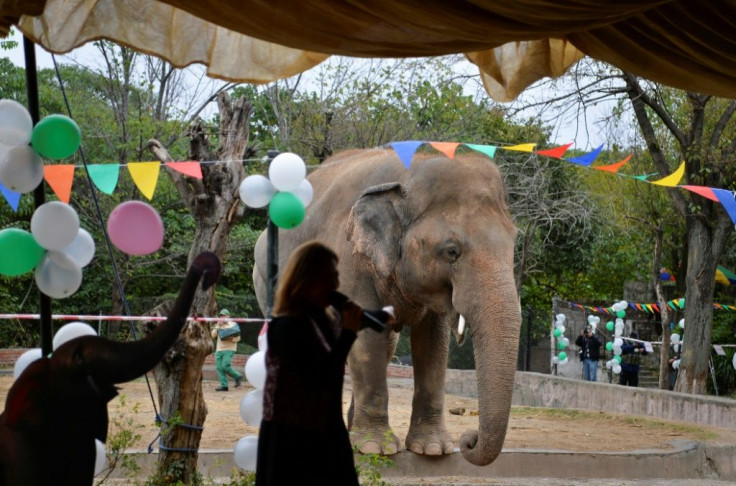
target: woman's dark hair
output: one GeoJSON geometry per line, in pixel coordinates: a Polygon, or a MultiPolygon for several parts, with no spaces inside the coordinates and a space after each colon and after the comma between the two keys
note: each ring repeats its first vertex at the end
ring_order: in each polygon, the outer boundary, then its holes
{"type": "Polygon", "coordinates": [[[274,315],[286,315],[296,313],[304,309],[308,302],[306,298],[306,291],[314,281],[322,275],[319,269],[327,265],[332,261],[337,262],[338,258],[335,252],[323,243],[315,240],[304,243],[296,248],[289,257],[279,281],[275,296],[274,309],[274,315]]]}

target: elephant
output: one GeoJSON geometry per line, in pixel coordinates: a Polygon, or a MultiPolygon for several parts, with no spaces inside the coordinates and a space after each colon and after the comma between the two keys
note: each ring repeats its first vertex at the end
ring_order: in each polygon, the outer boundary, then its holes
{"type": "Polygon", "coordinates": [[[144,374],[156,365],[174,343],[186,321],[198,283],[201,279],[203,288],[209,288],[218,280],[221,270],[220,261],[214,253],[204,252],[194,260],[185,278],[176,301],[166,320],[144,339],[126,343],[113,341],[97,336],[84,336],[73,339],[61,345],[48,357],[43,357],[31,363],[12,385],[8,393],[4,411],[0,416],[0,486],[22,485],[29,486],[54,484],[76,486],[93,484],[96,451],[95,438],[105,443],[108,426],[107,403],[117,395],[115,384],[124,383],[144,374]]]}
{"type": "MultiPolygon", "coordinates": [[[[396,326],[383,332],[361,331],[347,362],[354,390],[347,418],[354,444],[363,453],[395,454],[399,448],[399,441],[388,424],[387,364],[394,354],[401,326],[410,326],[411,353],[414,367],[414,392],[410,425],[405,441],[406,448],[416,453],[433,456],[453,453],[454,443],[446,429],[444,415],[445,378],[450,337],[453,333],[461,344],[468,332],[471,336],[478,378],[479,430],[466,432],[460,439],[460,449],[467,461],[477,465],[489,465],[500,453],[508,425],[515,374],[521,317],[514,277],[514,255],[516,228],[509,215],[503,183],[497,166],[481,155],[459,155],[451,160],[444,156],[416,155],[408,171],[391,149],[345,151],[326,160],[308,177],[315,194],[302,223],[293,230],[279,231],[279,267],[298,244],[315,238],[331,246],[339,256],[340,290],[365,309],[394,306],[396,326]]],[[[266,299],[266,232],[260,235],[255,248],[254,284],[262,310],[266,299]]]]}

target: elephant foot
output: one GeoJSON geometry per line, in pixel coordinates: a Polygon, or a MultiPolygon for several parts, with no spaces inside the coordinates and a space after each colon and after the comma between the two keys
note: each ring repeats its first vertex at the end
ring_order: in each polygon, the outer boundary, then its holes
{"type": "Polygon", "coordinates": [[[454,450],[454,444],[448,432],[444,428],[438,429],[431,429],[417,430],[417,427],[412,427],[407,435],[406,442],[407,449],[417,454],[432,456],[439,456],[445,454],[451,454],[454,450]]]}
{"type": "Polygon", "coordinates": [[[353,428],[350,433],[352,444],[361,454],[371,454],[392,455],[398,452],[400,443],[398,438],[389,427],[384,428],[364,429],[353,428]]]}

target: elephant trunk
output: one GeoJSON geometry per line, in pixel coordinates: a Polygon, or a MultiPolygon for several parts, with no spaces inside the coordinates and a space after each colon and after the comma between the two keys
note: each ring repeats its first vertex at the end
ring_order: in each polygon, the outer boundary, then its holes
{"type": "Polygon", "coordinates": [[[97,338],[94,345],[85,347],[86,353],[85,360],[91,373],[113,383],[123,383],[139,377],[154,367],[162,358],[176,340],[186,321],[199,282],[203,277],[202,286],[205,290],[217,282],[221,272],[220,261],[214,253],[204,252],[195,258],[185,278],[176,301],[165,322],[159,326],[145,338],[134,342],[124,343],[97,338]]]}
{"type": "Polygon", "coordinates": [[[519,334],[521,319],[518,298],[513,279],[513,272],[509,271],[507,275],[503,276],[496,272],[496,281],[491,285],[479,286],[466,294],[476,296],[482,295],[481,302],[471,302],[465,306],[460,301],[458,310],[470,309],[464,313],[472,337],[478,384],[479,430],[465,432],[460,439],[460,448],[464,456],[470,463],[481,466],[491,464],[500,453],[505,439],[510,412],[517,362],[519,334]],[[486,291],[481,294],[477,289],[485,287],[486,291]]]}

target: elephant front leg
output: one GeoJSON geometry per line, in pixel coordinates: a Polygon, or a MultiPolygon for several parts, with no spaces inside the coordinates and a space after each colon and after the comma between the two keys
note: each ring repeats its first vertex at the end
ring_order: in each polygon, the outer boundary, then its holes
{"type": "Polygon", "coordinates": [[[453,441],[446,428],[444,414],[445,376],[449,343],[449,329],[436,319],[429,318],[411,328],[412,357],[414,368],[414,393],[410,426],[406,440],[406,448],[418,454],[437,456],[452,453],[454,449],[453,441]]]}
{"type": "Polygon", "coordinates": [[[387,455],[396,454],[399,449],[399,440],[390,428],[388,418],[388,391],[386,375],[388,349],[393,348],[389,330],[380,334],[369,329],[360,332],[349,356],[348,362],[353,386],[353,397],[349,420],[351,441],[360,452],[366,454],[377,453],[387,455]]]}

